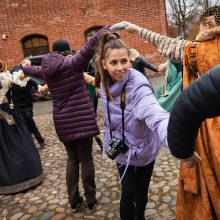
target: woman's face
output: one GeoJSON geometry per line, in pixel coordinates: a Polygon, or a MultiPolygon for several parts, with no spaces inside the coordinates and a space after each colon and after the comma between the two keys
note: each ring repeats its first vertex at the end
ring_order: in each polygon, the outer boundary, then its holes
{"type": "Polygon", "coordinates": [[[202,25],[204,24],[200,23],[200,27],[199,32],[203,32],[207,30],[208,30],[207,25],[202,25]]]}
{"type": "Polygon", "coordinates": [[[107,70],[111,77],[114,82],[123,80],[126,76],[128,73],[130,65],[128,50],[125,48],[121,48],[119,49],[108,49],[106,58],[102,60],[103,67],[106,71],[107,70]]]}

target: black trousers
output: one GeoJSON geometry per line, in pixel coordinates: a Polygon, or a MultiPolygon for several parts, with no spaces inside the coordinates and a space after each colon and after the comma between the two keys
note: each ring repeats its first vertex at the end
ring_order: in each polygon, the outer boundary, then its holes
{"type": "Polygon", "coordinates": [[[35,122],[33,118],[33,110],[30,106],[30,108],[21,109],[16,108],[21,114],[25,120],[28,127],[31,132],[35,137],[38,142],[39,143],[43,143],[44,141],[44,140],[39,131],[37,127],[36,126],[35,122]]]}
{"type": "MultiPolygon", "coordinates": [[[[145,208],[147,204],[148,200],[148,190],[151,177],[155,161],[154,161],[149,164],[145,166],[141,167],[137,167],[129,165],[125,174],[121,182],[122,194],[121,193],[120,208],[120,218],[123,220],[133,220],[135,219],[140,220],[144,219],[145,208]]],[[[122,165],[117,163],[117,165],[120,177],[123,175],[126,165],[122,165]]]]}
{"type": "Polygon", "coordinates": [[[66,174],[66,181],[69,200],[69,203],[72,205],[77,202],[78,199],[80,195],[79,188],[79,166],[81,163],[81,174],[82,182],[84,190],[84,194],[87,203],[93,203],[96,199],[96,194],[95,175],[95,171],[92,154],[93,137],[89,137],[87,138],[73,141],[68,143],[64,143],[67,153],[68,156],[66,174]]]}

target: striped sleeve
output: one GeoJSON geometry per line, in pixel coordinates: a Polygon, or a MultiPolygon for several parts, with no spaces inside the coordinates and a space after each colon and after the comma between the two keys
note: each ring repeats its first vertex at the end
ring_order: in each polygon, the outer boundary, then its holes
{"type": "Polygon", "coordinates": [[[184,53],[185,46],[186,47],[189,42],[190,41],[184,40],[179,40],[176,38],[171,38],[143,28],[140,33],[140,36],[144,39],[148,40],[150,43],[156,47],[159,54],[168,58],[174,59],[178,61],[183,59],[182,58],[184,53]]]}

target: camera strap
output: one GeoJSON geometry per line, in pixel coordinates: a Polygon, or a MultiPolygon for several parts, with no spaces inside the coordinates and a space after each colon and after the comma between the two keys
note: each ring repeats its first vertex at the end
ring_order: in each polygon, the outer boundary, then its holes
{"type": "MultiPolygon", "coordinates": [[[[126,85],[128,81],[127,81],[123,87],[121,94],[120,106],[122,110],[122,137],[123,143],[125,142],[124,127],[124,118],[125,102],[125,96],[126,98],[125,93],[126,95],[125,89],[126,85]]],[[[111,122],[110,111],[109,104],[109,100],[107,97],[107,104],[108,118],[110,129],[110,134],[111,138],[113,137],[112,132],[111,122]]]]}

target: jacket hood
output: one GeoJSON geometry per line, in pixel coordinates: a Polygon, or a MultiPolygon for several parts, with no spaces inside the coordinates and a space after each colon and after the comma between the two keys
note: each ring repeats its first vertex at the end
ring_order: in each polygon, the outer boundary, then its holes
{"type": "Polygon", "coordinates": [[[56,52],[52,52],[52,53],[45,55],[42,60],[42,71],[45,77],[46,78],[50,78],[57,74],[58,73],[62,72],[64,68],[64,64],[65,56],[62,55],[56,52]]]}

